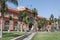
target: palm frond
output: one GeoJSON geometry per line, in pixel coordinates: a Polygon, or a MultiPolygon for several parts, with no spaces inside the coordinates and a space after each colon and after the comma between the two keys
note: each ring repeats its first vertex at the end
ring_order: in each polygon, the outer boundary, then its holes
{"type": "Polygon", "coordinates": [[[0,4],[1,3],[5,0],[0,0],[0,4]]]}
{"type": "Polygon", "coordinates": [[[38,9],[34,8],[32,9],[32,13],[34,13],[34,15],[39,15],[37,14],[37,10],[38,9]]]}
{"type": "Polygon", "coordinates": [[[7,0],[10,2],[16,5],[18,5],[18,1],[16,0],[7,0]]]}

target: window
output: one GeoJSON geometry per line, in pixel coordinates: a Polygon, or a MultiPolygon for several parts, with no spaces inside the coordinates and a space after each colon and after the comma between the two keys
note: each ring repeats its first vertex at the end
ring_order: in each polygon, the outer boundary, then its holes
{"type": "Polygon", "coordinates": [[[14,22],[14,26],[18,26],[18,23],[16,22],[14,22]]]}
{"type": "Polygon", "coordinates": [[[9,21],[5,21],[5,30],[9,30],[9,26],[10,22],[9,21]]]}
{"type": "Polygon", "coordinates": [[[30,17],[30,21],[33,21],[33,19],[34,18],[30,17]]]}
{"type": "Polygon", "coordinates": [[[14,25],[14,30],[17,30],[18,26],[18,24],[15,20],[14,25]]]}
{"type": "Polygon", "coordinates": [[[11,22],[7,21],[6,20],[5,25],[9,25],[9,23],[11,22]]]}

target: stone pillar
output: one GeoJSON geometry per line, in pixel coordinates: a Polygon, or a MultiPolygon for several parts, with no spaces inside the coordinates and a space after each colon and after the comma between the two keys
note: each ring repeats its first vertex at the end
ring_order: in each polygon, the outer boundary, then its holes
{"type": "Polygon", "coordinates": [[[24,24],[23,28],[26,33],[26,24],[24,24]]]}
{"type": "Polygon", "coordinates": [[[21,33],[23,30],[23,23],[21,21],[21,33]]]}
{"type": "Polygon", "coordinates": [[[57,23],[57,29],[59,29],[58,26],[58,20],[57,23]]]}
{"type": "MultiPolygon", "coordinates": [[[[4,23],[2,29],[4,29],[5,25],[4,24],[5,24],[5,20],[3,20],[3,24],[4,23]]],[[[1,17],[0,19],[0,28],[1,26],[1,17]]]]}
{"type": "Polygon", "coordinates": [[[20,21],[18,21],[18,27],[20,31],[21,28],[20,21]]]}
{"type": "Polygon", "coordinates": [[[26,25],[26,31],[30,30],[29,29],[29,27],[27,23],[26,25]]]}
{"type": "Polygon", "coordinates": [[[34,31],[38,32],[37,31],[37,27],[38,27],[37,21],[35,21],[34,26],[34,31]]]}
{"type": "Polygon", "coordinates": [[[10,30],[14,30],[14,24],[13,20],[10,20],[9,30],[10,28],[10,30]]]}

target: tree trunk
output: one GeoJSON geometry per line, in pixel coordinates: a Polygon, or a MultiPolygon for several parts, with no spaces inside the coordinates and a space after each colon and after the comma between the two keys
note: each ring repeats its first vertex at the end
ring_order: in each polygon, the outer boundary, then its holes
{"type": "Polygon", "coordinates": [[[10,33],[10,25],[11,21],[10,19],[9,26],[8,33],[10,33]]]}
{"type": "Polygon", "coordinates": [[[3,26],[3,18],[1,18],[1,25],[0,34],[0,38],[2,38],[2,36],[3,30],[2,32],[3,28],[2,30],[3,26]]]}
{"type": "Polygon", "coordinates": [[[21,32],[23,32],[23,23],[21,21],[21,32]]]}

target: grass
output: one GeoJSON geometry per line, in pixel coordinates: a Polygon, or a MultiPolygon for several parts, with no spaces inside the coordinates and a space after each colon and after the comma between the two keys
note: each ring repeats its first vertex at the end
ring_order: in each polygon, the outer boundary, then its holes
{"type": "Polygon", "coordinates": [[[31,40],[60,40],[60,32],[37,32],[33,37],[31,40]]]}
{"type": "Polygon", "coordinates": [[[21,32],[11,31],[10,33],[6,32],[3,32],[3,38],[0,38],[0,40],[9,40],[15,37],[20,36],[24,34],[25,34],[25,32],[21,32]]]}

